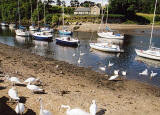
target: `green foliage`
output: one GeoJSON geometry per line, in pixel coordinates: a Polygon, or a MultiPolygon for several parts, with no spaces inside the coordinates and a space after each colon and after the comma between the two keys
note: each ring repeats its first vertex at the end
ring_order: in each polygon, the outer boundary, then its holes
{"type": "Polygon", "coordinates": [[[59,16],[55,14],[55,15],[52,16],[52,23],[58,23],[59,20],[59,16]]]}

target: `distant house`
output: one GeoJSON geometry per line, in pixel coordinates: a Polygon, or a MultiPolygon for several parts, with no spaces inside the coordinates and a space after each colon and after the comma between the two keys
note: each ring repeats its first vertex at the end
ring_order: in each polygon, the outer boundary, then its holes
{"type": "Polygon", "coordinates": [[[77,15],[100,15],[100,8],[99,7],[95,5],[96,6],[90,7],[92,8],[86,7],[79,7],[75,9],[74,14],[77,15]]]}
{"type": "Polygon", "coordinates": [[[78,7],[74,12],[75,15],[87,15],[91,14],[91,9],[90,8],[82,7],[78,7]]]}

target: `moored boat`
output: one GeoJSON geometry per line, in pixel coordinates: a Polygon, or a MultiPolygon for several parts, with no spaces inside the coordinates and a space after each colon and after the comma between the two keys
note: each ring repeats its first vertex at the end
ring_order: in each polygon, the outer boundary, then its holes
{"type": "Polygon", "coordinates": [[[107,52],[124,52],[120,49],[119,45],[117,45],[106,43],[91,43],[89,44],[91,48],[102,51],[107,52]]]}
{"type": "Polygon", "coordinates": [[[36,32],[34,33],[33,33],[32,37],[33,35],[34,39],[39,40],[51,40],[53,36],[52,34],[48,34],[44,32],[36,32]]]}

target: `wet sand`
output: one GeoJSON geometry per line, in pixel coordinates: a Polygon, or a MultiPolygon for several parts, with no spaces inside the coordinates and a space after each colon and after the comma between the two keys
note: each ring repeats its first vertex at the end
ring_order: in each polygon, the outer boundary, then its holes
{"type": "MultiPolygon", "coordinates": [[[[65,109],[60,109],[60,105],[62,104],[71,106],[71,108],[78,107],[83,109],[88,112],[91,100],[95,99],[97,103],[98,109],[97,115],[160,115],[160,89],[146,84],[131,80],[124,80],[108,81],[108,76],[95,72],[88,68],[79,67],[67,63],[62,61],[57,61],[53,59],[44,58],[30,53],[28,50],[8,46],[6,45],[0,44],[0,73],[7,74],[13,76],[17,76],[22,81],[23,81],[30,76],[34,76],[41,79],[42,83],[40,87],[45,90],[45,94],[34,94],[24,86],[16,86],[17,91],[18,89],[18,94],[21,98],[20,102],[25,102],[26,110],[26,115],[39,115],[40,105],[38,99],[41,97],[43,101],[43,105],[45,109],[49,110],[55,115],[65,115],[65,109]],[[56,67],[58,64],[58,68],[56,67]]],[[[14,115],[14,109],[17,104],[9,101],[8,90],[12,87],[10,82],[3,81],[4,77],[0,76],[0,115],[14,115]]]]}
{"type": "MultiPolygon", "coordinates": [[[[108,24],[107,26],[114,30],[122,31],[125,30],[142,29],[151,29],[151,25],[143,25],[129,24],[108,24]]],[[[100,24],[87,23],[83,23],[80,25],[70,25],[69,28],[71,30],[77,31],[90,32],[95,32],[99,30],[100,24]]],[[[107,24],[102,24],[101,27],[101,29],[105,29],[106,25],[107,24]]],[[[156,26],[153,27],[155,28],[160,28],[160,25],[156,25],[156,26]]],[[[63,27],[61,26],[56,29],[60,29],[63,27]]]]}

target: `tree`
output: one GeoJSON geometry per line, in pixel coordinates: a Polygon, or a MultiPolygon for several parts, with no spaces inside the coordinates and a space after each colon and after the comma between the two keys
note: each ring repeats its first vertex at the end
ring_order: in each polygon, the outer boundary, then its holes
{"type": "Polygon", "coordinates": [[[84,1],[84,2],[80,4],[80,6],[85,7],[91,7],[95,5],[95,2],[88,1],[84,1]]]}
{"type": "Polygon", "coordinates": [[[79,3],[80,4],[78,0],[71,0],[70,3],[71,7],[79,7],[79,3]]]}
{"type": "Polygon", "coordinates": [[[57,0],[57,5],[60,6],[61,6],[61,0],[57,0]]]}

